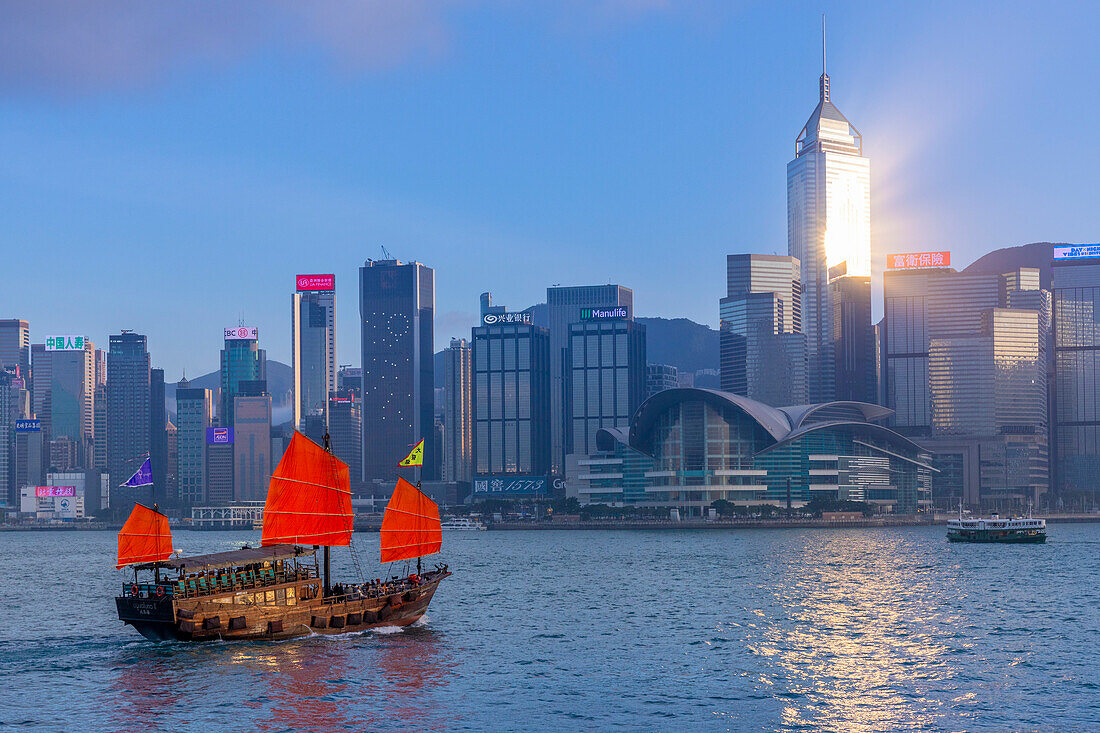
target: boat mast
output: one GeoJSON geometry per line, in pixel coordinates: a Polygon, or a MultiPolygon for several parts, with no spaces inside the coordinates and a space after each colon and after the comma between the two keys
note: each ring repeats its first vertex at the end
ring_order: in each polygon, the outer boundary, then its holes
{"type": "MultiPolygon", "coordinates": [[[[330,563],[330,546],[326,544],[323,548],[323,595],[328,596],[331,590],[330,575],[331,568],[330,563]]],[[[331,454],[330,437],[326,426],[326,430],[322,438],[324,450],[331,454]]]]}

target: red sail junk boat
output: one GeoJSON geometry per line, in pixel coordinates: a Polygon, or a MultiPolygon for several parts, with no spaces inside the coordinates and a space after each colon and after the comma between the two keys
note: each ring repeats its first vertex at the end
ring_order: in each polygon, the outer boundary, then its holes
{"type": "Polygon", "coordinates": [[[351,545],[353,518],[348,466],[297,431],[270,481],[264,513],[261,547],[189,557],[173,557],[172,540],[166,515],[138,503],[120,532],[117,567],[132,567],[135,576],[116,599],[119,618],[149,639],[186,641],[280,639],[317,633],[333,634],[379,626],[406,626],[423,617],[439,583],[450,574],[444,564],[421,574],[420,557],[440,552],[442,535],[438,507],[417,488],[400,478],[384,515],[381,536],[381,560],[386,563],[417,559],[417,572],[406,577],[334,586],[330,581],[330,547],[351,545]],[[323,565],[319,569],[315,549],[323,547],[323,565]]]}

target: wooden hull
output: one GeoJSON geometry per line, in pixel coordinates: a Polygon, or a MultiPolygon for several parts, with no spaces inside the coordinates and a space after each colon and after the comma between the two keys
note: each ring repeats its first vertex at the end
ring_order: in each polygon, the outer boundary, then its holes
{"type": "Polygon", "coordinates": [[[348,597],[332,598],[308,597],[317,590],[317,579],[272,585],[249,593],[233,592],[181,599],[127,596],[116,598],[119,618],[147,638],[156,641],[273,640],[293,638],[313,634],[338,634],[378,627],[406,626],[417,621],[425,614],[436,589],[449,572],[433,572],[417,587],[388,595],[362,599],[348,597]],[[291,605],[273,605],[248,600],[246,596],[258,596],[265,592],[286,592],[292,587],[298,603],[291,605]]]}

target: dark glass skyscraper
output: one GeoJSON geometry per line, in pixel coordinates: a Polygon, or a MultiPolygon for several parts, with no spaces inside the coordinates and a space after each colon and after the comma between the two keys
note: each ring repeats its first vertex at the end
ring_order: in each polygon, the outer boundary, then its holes
{"type": "Polygon", "coordinates": [[[107,460],[112,492],[111,507],[125,514],[131,509],[134,501],[150,502],[152,498],[152,487],[129,489],[120,487],[141,464],[149,451],[150,399],[150,359],[145,336],[124,330],[121,334],[110,335],[107,362],[108,405],[107,418],[107,460]]]}
{"type": "Polygon", "coordinates": [[[550,466],[550,424],[549,331],[529,322],[527,314],[503,314],[502,310],[498,313],[483,313],[481,325],[472,329],[473,474],[481,476],[546,476],[550,466]],[[519,316],[518,320],[499,320],[503,316],[519,316]]]}
{"type": "MultiPolygon", "coordinates": [[[[435,464],[434,417],[434,270],[418,262],[404,263],[397,260],[367,261],[359,272],[359,291],[361,326],[363,445],[363,480],[394,481],[398,473],[397,464],[420,439],[425,440],[424,478],[431,478],[428,467],[435,464]]],[[[414,471],[405,470],[406,478],[414,478],[414,471]]]]}
{"type": "Polygon", "coordinates": [[[168,420],[165,397],[164,369],[150,369],[150,409],[149,438],[154,500],[163,506],[170,500],[175,501],[176,497],[168,494],[168,439],[166,427],[168,420]]]}
{"type": "Polygon", "coordinates": [[[622,306],[633,314],[633,294],[632,289],[610,283],[608,285],[553,287],[547,288],[547,301],[549,314],[551,389],[551,472],[563,476],[569,434],[566,399],[567,383],[570,377],[566,356],[570,341],[570,325],[579,321],[582,309],[622,306]]]}
{"type": "Polygon", "coordinates": [[[569,349],[567,354],[570,378],[566,390],[568,426],[567,453],[590,454],[596,451],[596,431],[601,428],[619,428],[627,426],[634,413],[646,396],[646,335],[644,326],[632,320],[625,309],[600,310],[587,308],[588,318],[569,326],[569,349]]]}
{"type": "Polygon", "coordinates": [[[830,281],[831,301],[833,309],[835,384],[835,399],[873,403],[877,401],[877,376],[875,366],[875,343],[874,328],[871,322],[871,278],[867,276],[841,276],[830,281]]]}
{"type": "MultiPolygon", "coordinates": [[[[18,367],[19,376],[25,380],[30,379],[30,337],[29,322],[22,319],[0,319],[0,367],[18,367]]],[[[27,381],[28,389],[31,384],[27,381]]]]}
{"type": "Polygon", "coordinates": [[[335,275],[304,276],[297,277],[298,288],[292,295],[292,364],[294,384],[294,426],[302,431],[307,417],[320,417],[320,422],[327,430],[329,421],[328,402],[331,393],[336,391],[335,313],[335,275]]]}
{"type": "MultiPolygon", "coordinates": [[[[1100,474],[1100,256],[1075,256],[1076,247],[1057,247],[1052,269],[1055,382],[1055,419],[1054,436],[1055,484],[1058,491],[1068,493],[1095,488],[1100,474]]],[[[1085,250],[1100,253],[1098,248],[1085,250]]]]}
{"type": "MultiPolygon", "coordinates": [[[[207,461],[206,457],[208,430],[212,425],[212,398],[210,389],[192,387],[189,381],[181,380],[177,385],[176,396],[177,414],[177,481],[179,502],[185,506],[200,505],[208,501],[207,484],[207,461]]],[[[228,474],[231,486],[232,468],[231,459],[228,474]]],[[[228,501],[231,497],[231,489],[222,500],[228,501]]],[[[230,456],[232,456],[232,445],[226,443],[230,456]]],[[[229,433],[223,433],[227,441],[229,433]]]]}

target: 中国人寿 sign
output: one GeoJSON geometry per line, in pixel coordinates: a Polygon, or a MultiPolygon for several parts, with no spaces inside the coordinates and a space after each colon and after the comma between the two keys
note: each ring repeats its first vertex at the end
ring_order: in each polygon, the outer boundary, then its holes
{"type": "Polygon", "coordinates": [[[66,336],[54,336],[45,338],[45,351],[83,351],[85,348],[85,336],[68,335],[66,336]]]}
{"type": "Polygon", "coordinates": [[[897,254],[887,254],[886,259],[886,269],[932,268],[945,267],[950,266],[950,251],[941,251],[939,252],[932,252],[897,254]]]}

